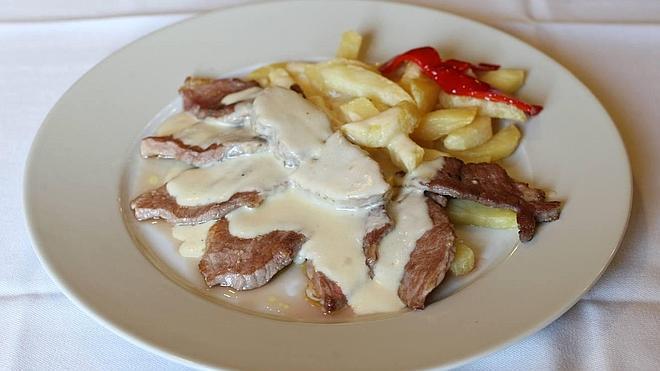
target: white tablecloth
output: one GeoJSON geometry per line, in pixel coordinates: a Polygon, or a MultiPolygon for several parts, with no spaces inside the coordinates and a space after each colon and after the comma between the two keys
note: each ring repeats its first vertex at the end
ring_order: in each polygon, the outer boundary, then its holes
{"type": "MultiPolygon", "coordinates": [[[[620,250],[602,278],[571,310],[546,328],[516,344],[468,365],[465,369],[660,369],[660,172],[656,171],[660,163],[660,2],[653,0],[600,0],[438,1],[412,1],[486,22],[515,35],[544,51],[566,66],[591,88],[611,114],[625,140],[634,172],[634,201],[630,226],[620,250]]],[[[67,88],[86,71],[113,51],[147,33],[191,16],[200,11],[239,4],[237,0],[190,0],[185,2],[148,0],[107,1],[103,0],[0,0],[0,215],[0,369],[179,369],[183,367],[136,347],[92,320],[65,298],[40,266],[27,235],[22,208],[22,174],[30,144],[45,115],[67,88]]]]}

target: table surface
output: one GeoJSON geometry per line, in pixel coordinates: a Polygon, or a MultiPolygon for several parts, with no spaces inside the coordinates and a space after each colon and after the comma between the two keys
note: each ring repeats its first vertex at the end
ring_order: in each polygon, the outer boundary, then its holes
{"type": "MultiPolygon", "coordinates": [[[[418,1],[409,2],[448,11],[484,22],[519,37],[562,63],[592,90],[612,116],[624,140],[630,157],[634,179],[634,199],[629,227],[619,251],[602,278],[572,309],[546,328],[514,345],[467,365],[464,369],[658,369],[660,365],[660,205],[660,172],[656,171],[660,158],[660,2],[653,0],[585,0],[581,1],[521,0],[484,2],[456,0],[446,1],[418,1]]],[[[3,175],[0,182],[0,369],[180,369],[184,367],[138,348],[91,319],[67,299],[44,271],[34,253],[26,230],[22,204],[22,178],[27,154],[34,136],[45,116],[61,95],[84,73],[115,50],[148,33],[201,12],[248,2],[232,0],[140,0],[112,2],[101,0],[62,0],[55,2],[43,0],[1,0],[0,7],[0,165],[3,175]]]]}

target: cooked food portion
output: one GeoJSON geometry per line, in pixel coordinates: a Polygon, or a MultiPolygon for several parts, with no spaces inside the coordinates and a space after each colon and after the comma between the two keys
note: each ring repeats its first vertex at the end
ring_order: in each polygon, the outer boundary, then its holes
{"type": "Polygon", "coordinates": [[[298,187],[334,203],[338,206],[348,208],[361,208],[373,206],[384,201],[384,197],[390,187],[384,180],[377,163],[364,151],[344,138],[342,134],[338,132],[328,138],[317,157],[303,162],[300,166],[291,176],[292,183],[298,187]]]}
{"type": "Polygon", "coordinates": [[[281,186],[287,182],[288,170],[269,153],[260,153],[249,156],[239,157],[210,167],[186,170],[161,187],[138,196],[131,204],[131,208],[138,220],[157,219],[164,219],[173,224],[197,224],[220,218],[229,212],[241,206],[257,206],[263,199],[262,194],[281,186]]]}
{"type": "Polygon", "coordinates": [[[324,142],[332,133],[329,120],[326,115],[315,106],[296,92],[279,87],[269,87],[256,97],[254,104],[254,110],[255,130],[260,134],[268,138],[274,153],[284,161],[287,166],[296,166],[305,160],[318,157],[324,142]]]}
{"type": "Polygon", "coordinates": [[[407,307],[414,309],[423,309],[426,296],[441,283],[453,259],[455,251],[455,236],[453,227],[443,207],[432,200],[427,198],[426,202],[429,215],[433,224],[432,228],[416,241],[415,247],[411,253],[404,270],[404,274],[399,287],[398,294],[407,307]]]}
{"type": "Polygon", "coordinates": [[[306,239],[303,234],[292,231],[274,231],[252,238],[244,239],[233,236],[229,231],[228,221],[222,218],[210,228],[206,241],[207,249],[200,261],[199,268],[207,285],[211,287],[216,285],[231,287],[237,290],[250,290],[264,285],[279,271],[289,265],[306,239]]]}
{"type": "Polygon", "coordinates": [[[230,127],[226,127],[200,122],[173,134],[165,136],[155,136],[144,138],[141,142],[140,149],[142,157],[155,157],[178,160],[196,167],[207,166],[225,159],[247,154],[263,151],[267,146],[266,140],[258,136],[252,131],[248,129],[230,127]]]}
{"type": "Polygon", "coordinates": [[[236,100],[232,98],[230,102],[222,100],[232,94],[246,90],[246,89],[259,86],[254,82],[241,80],[236,78],[224,79],[217,79],[198,77],[188,77],[179,91],[183,99],[183,106],[184,110],[192,113],[199,118],[215,117],[215,118],[227,115],[234,111],[236,100]]]}
{"type": "Polygon", "coordinates": [[[373,207],[370,211],[367,217],[366,226],[367,233],[366,233],[362,243],[366,263],[369,268],[369,274],[372,279],[373,277],[373,270],[378,258],[379,244],[383,237],[390,232],[393,226],[393,223],[384,207],[373,207]]]}
{"type": "Polygon", "coordinates": [[[233,195],[226,201],[212,203],[199,206],[183,206],[177,203],[176,198],[169,193],[165,185],[154,190],[149,191],[139,196],[131,202],[130,206],[137,220],[141,221],[153,219],[162,219],[172,224],[191,225],[197,224],[219,219],[231,211],[243,206],[254,207],[261,203],[263,199],[259,193],[253,191],[249,192],[241,192],[233,195]]]}
{"type": "Polygon", "coordinates": [[[347,299],[339,285],[335,282],[331,280],[324,274],[316,270],[311,262],[306,262],[306,273],[309,280],[307,285],[306,294],[308,298],[320,304],[324,313],[330,314],[344,308],[347,304],[347,299]]]}
{"type": "Polygon", "coordinates": [[[476,260],[474,251],[463,240],[457,240],[452,222],[491,228],[518,228],[520,241],[530,241],[534,235],[537,222],[557,220],[561,203],[545,200],[544,192],[512,179],[496,162],[513,154],[521,141],[521,132],[510,122],[498,131],[497,118],[526,122],[543,109],[511,96],[524,82],[524,70],[502,70],[496,65],[444,59],[431,46],[410,50],[377,67],[359,60],[363,38],[355,32],[345,33],[335,59],[319,62],[280,62],[257,68],[243,80],[188,77],[179,91],[183,99],[183,112],[175,114],[141,144],[141,156],[174,159],[196,167],[164,179],[165,184],[134,199],[130,206],[138,220],[163,219],[174,225],[171,235],[180,242],[180,255],[200,260],[198,266],[207,287],[225,286],[247,291],[264,285],[290,263],[304,264],[307,280],[306,295],[328,315],[348,307],[358,315],[424,308],[428,294],[444,280],[449,269],[455,277],[473,271],[476,260]]]}
{"type": "Polygon", "coordinates": [[[530,187],[527,183],[517,182],[510,178],[504,169],[497,164],[485,163],[473,163],[465,164],[461,160],[450,157],[433,160],[436,171],[427,178],[418,181],[422,189],[438,194],[454,198],[471,200],[487,206],[510,209],[516,212],[519,231],[520,240],[524,242],[529,241],[533,238],[537,222],[546,222],[558,220],[561,209],[561,203],[557,201],[546,201],[544,191],[530,187]]]}

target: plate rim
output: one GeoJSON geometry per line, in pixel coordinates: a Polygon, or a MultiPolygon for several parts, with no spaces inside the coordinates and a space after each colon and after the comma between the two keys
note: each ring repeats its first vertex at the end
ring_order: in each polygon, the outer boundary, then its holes
{"type": "MultiPolygon", "coordinates": [[[[191,360],[171,349],[166,350],[145,340],[130,330],[117,325],[110,320],[95,312],[93,307],[79,298],[66,281],[62,280],[44,254],[45,248],[38,234],[37,228],[33,220],[30,193],[32,173],[39,142],[43,140],[46,124],[51,121],[53,112],[63,98],[68,95],[84,80],[101,66],[135,44],[165,30],[206,17],[238,8],[247,8],[269,6],[304,2],[301,0],[282,0],[278,1],[259,1],[247,4],[236,4],[205,11],[154,30],[134,40],[109,54],[78,78],[61,96],[49,111],[35,135],[28,154],[23,175],[23,201],[25,222],[32,246],[41,264],[59,288],[71,301],[88,315],[118,335],[149,351],[188,366],[218,367],[218,365],[191,360]]],[[[441,365],[442,368],[450,368],[465,364],[507,347],[535,333],[549,325],[575,305],[587,291],[591,289],[602,276],[620,247],[625,236],[631,216],[633,196],[633,179],[629,156],[619,129],[606,108],[589,88],[565,66],[541,50],[519,38],[487,24],[446,11],[427,6],[376,0],[359,1],[355,0],[342,0],[335,3],[375,3],[381,6],[388,6],[414,8],[442,14],[465,22],[478,25],[507,38],[512,39],[536,51],[557,65],[563,73],[576,81],[603,110],[612,125],[623,154],[627,178],[627,207],[625,221],[622,225],[618,240],[607,261],[601,268],[599,272],[574,300],[567,303],[560,309],[535,326],[498,342],[469,357],[464,357],[454,362],[441,365]]]]}

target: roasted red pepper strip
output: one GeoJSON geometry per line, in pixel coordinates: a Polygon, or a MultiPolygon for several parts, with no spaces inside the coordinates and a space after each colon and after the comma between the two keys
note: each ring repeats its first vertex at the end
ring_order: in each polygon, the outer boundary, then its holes
{"type": "Polygon", "coordinates": [[[380,71],[384,74],[388,74],[394,71],[404,62],[412,62],[418,65],[426,75],[434,80],[446,93],[477,98],[495,102],[500,102],[513,105],[530,116],[536,115],[542,110],[542,106],[528,104],[520,100],[508,96],[494,89],[488,84],[466,74],[468,69],[477,70],[496,70],[499,66],[487,64],[480,64],[476,66],[469,63],[457,60],[450,60],[443,62],[437,51],[430,47],[422,47],[408,51],[393,58],[380,67],[380,71]]]}

